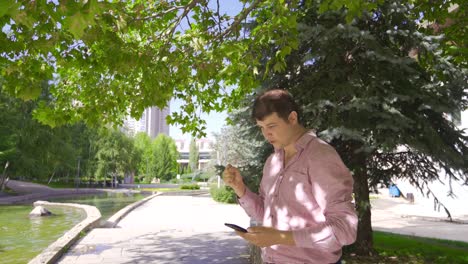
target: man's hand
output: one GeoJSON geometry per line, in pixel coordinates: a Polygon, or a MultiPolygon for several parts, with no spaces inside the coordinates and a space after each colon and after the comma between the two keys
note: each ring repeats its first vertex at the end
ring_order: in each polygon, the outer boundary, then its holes
{"type": "Polygon", "coordinates": [[[246,188],[246,187],[243,181],[243,179],[238,169],[229,164],[228,164],[225,169],[223,173],[223,180],[226,184],[227,185],[233,188],[236,193],[237,197],[241,197],[245,194],[246,188]]]}
{"type": "Polygon", "coordinates": [[[295,242],[291,231],[281,231],[270,227],[257,226],[253,227],[248,227],[248,233],[244,233],[236,231],[237,234],[242,237],[246,240],[255,245],[261,247],[268,247],[274,245],[287,245],[294,246],[295,242]]]}

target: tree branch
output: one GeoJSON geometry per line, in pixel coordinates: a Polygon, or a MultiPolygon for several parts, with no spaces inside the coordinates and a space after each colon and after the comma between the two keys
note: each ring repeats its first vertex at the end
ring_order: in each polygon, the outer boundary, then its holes
{"type": "Polygon", "coordinates": [[[176,22],[173,23],[172,26],[171,30],[165,35],[169,36],[172,36],[175,30],[182,20],[183,18],[187,16],[191,9],[192,10],[200,0],[192,0],[188,5],[184,7],[184,12],[177,18],[176,22]]]}
{"type": "Polygon", "coordinates": [[[154,15],[140,18],[135,18],[134,21],[145,20],[147,20],[164,16],[165,15],[176,10],[182,9],[186,7],[187,6],[175,6],[173,7],[168,9],[163,12],[155,14],[154,15]]]}
{"type": "Polygon", "coordinates": [[[262,0],[256,0],[247,8],[242,10],[242,12],[238,15],[236,17],[233,23],[234,24],[231,24],[229,28],[228,28],[217,38],[222,39],[231,33],[232,33],[233,30],[238,27],[241,22],[246,18],[251,11],[259,5],[262,0]]]}

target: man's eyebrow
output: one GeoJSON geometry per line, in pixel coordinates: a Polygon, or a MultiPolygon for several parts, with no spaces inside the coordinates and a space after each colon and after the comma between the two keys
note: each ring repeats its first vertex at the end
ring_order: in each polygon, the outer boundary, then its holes
{"type": "MultiPolygon", "coordinates": [[[[276,125],[276,122],[270,122],[272,123],[268,123],[264,125],[263,126],[267,126],[276,125]]],[[[262,125],[258,124],[255,126],[260,127],[262,127],[262,125]]]]}

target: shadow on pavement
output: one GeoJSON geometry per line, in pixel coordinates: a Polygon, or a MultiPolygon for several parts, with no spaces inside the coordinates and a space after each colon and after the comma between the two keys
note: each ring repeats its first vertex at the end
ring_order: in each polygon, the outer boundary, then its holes
{"type": "Polygon", "coordinates": [[[170,230],[161,232],[143,235],[132,239],[129,241],[117,241],[111,245],[92,245],[88,244],[69,252],[69,256],[76,256],[83,260],[90,256],[90,259],[98,254],[102,257],[100,263],[167,263],[202,264],[211,263],[234,264],[245,264],[249,263],[248,244],[232,232],[223,233],[221,237],[219,231],[215,234],[205,233],[198,233],[188,234],[180,231],[170,230]]]}

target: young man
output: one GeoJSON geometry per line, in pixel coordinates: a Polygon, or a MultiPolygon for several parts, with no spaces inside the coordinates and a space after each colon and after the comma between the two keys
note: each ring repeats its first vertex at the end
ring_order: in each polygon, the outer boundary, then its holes
{"type": "Polygon", "coordinates": [[[355,242],[357,227],[357,218],[352,201],[353,178],[334,149],[300,124],[298,107],[289,93],[284,90],[269,90],[257,97],[254,103],[252,114],[267,141],[274,146],[275,152],[269,157],[264,166],[262,179],[258,195],[250,191],[245,185],[238,169],[228,165],[223,173],[224,182],[233,188],[239,198],[239,202],[249,216],[262,223],[264,226],[250,227],[247,233],[236,232],[243,238],[262,248],[262,258],[265,263],[288,264],[321,263],[336,263],[340,261],[342,246],[355,242]]]}

